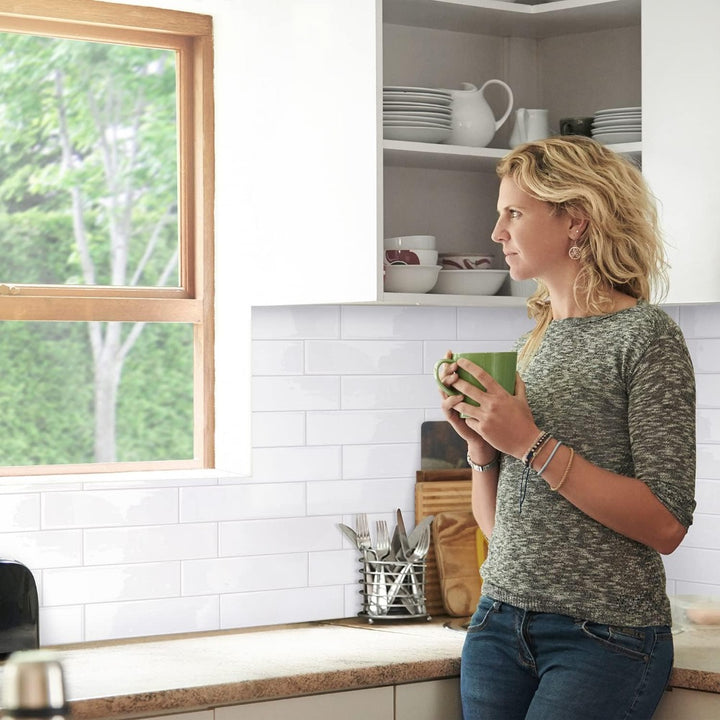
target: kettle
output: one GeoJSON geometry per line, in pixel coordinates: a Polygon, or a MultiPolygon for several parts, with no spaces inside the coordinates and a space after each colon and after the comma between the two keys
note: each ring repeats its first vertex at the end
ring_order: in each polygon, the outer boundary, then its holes
{"type": "Polygon", "coordinates": [[[473,84],[465,82],[461,83],[462,89],[458,90],[450,90],[452,97],[452,131],[446,143],[476,147],[486,147],[510,114],[514,100],[512,91],[508,85],[502,81],[497,79],[487,80],[479,89],[473,84]],[[498,121],[495,118],[492,110],[484,96],[485,88],[494,84],[504,88],[508,96],[507,108],[498,121]]]}
{"type": "Polygon", "coordinates": [[[519,108],[515,114],[515,123],[510,138],[510,146],[514,147],[520,144],[549,137],[552,133],[549,125],[547,109],[533,109],[519,108]]]}

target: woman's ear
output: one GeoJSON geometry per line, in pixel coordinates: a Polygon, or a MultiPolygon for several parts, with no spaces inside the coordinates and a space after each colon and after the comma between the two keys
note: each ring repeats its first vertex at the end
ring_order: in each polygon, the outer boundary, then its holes
{"type": "Polygon", "coordinates": [[[588,225],[588,220],[585,218],[578,218],[570,217],[569,233],[569,237],[573,242],[578,240],[584,233],[588,225]]]}

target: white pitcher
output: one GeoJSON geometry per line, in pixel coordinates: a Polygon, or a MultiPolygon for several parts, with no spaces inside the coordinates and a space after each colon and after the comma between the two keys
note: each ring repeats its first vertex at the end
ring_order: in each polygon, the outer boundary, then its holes
{"type": "Polygon", "coordinates": [[[452,96],[452,132],[446,143],[476,147],[486,147],[512,111],[513,95],[509,86],[501,80],[493,79],[487,81],[478,89],[474,84],[461,82],[462,90],[451,90],[452,96]],[[499,85],[506,90],[508,97],[508,104],[506,110],[499,120],[495,119],[492,109],[484,97],[485,88],[493,84],[499,85]]]}
{"type": "Polygon", "coordinates": [[[548,119],[548,109],[533,109],[519,108],[515,114],[515,123],[510,138],[511,148],[523,143],[546,138],[552,135],[548,119]]]}

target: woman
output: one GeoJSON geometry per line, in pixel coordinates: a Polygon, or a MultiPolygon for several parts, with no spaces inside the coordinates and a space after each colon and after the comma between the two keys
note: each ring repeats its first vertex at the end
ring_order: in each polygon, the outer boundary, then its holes
{"type": "Polygon", "coordinates": [[[527,303],[536,327],[519,341],[517,391],[511,396],[480,368],[464,359],[447,365],[444,382],[481,403],[478,408],[465,402],[463,395],[443,395],[442,407],[449,422],[467,443],[472,472],[472,508],[479,525],[489,540],[489,555],[482,568],[483,595],[471,621],[462,656],[461,685],[465,720],[580,720],[651,717],[665,687],[673,662],[670,610],[661,555],[674,551],[693,520],[695,463],[695,390],[692,364],[679,328],[665,313],[649,302],[653,288],[665,282],[665,260],[653,202],[639,171],[630,162],[588,138],[568,136],[520,145],[500,162],[499,217],[491,238],[501,247],[514,280],[537,279],[538,291],[527,303]],[[458,364],[476,376],[487,393],[458,378],[458,364]]]}

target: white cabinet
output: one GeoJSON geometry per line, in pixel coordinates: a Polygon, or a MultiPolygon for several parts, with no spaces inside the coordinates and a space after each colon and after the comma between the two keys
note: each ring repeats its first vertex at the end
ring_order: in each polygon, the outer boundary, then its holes
{"type": "Polygon", "coordinates": [[[643,76],[643,169],[652,189],[661,200],[661,222],[664,229],[672,266],[669,302],[720,302],[720,218],[717,207],[720,194],[720,146],[714,138],[714,128],[720,115],[720,93],[717,89],[717,74],[720,67],[720,46],[716,30],[720,21],[720,8],[715,0],[691,0],[685,3],[674,0],[643,0],[642,12],[643,76]]]}
{"type": "MultiPolygon", "coordinates": [[[[710,211],[720,188],[715,167],[719,152],[709,136],[720,107],[720,93],[709,92],[720,57],[720,46],[714,38],[715,0],[692,0],[689,6],[676,0],[565,0],[535,5],[481,0],[243,0],[256,9],[237,37],[248,61],[238,69],[238,91],[245,100],[237,121],[246,149],[243,167],[238,168],[238,239],[246,259],[239,290],[252,304],[377,303],[449,305],[523,305],[521,298],[383,293],[381,264],[383,236],[434,233],[441,251],[491,251],[497,189],[496,162],[507,150],[513,115],[485,148],[382,140],[382,85],[458,88],[463,81],[479,85],[491,78],[503,79],[513,89],[516,107],[547,107],[553,130],[562,116],[587,115],[609,108],[643,105],[643,141],[614,148],[642,158],[644,170],[663,207],[663,220],[673,251],[672,302],[720,300],[720,244],[713,240],[718,229],[710,211]]],[[[500,88],[490,87],[486,95],[498,114],[505,101],[500,88]]]]}
{"type": "Polygon", "coordinates": [[[450,720],[462,720],[462,710],[460,694],[460,682],[458,677],[442,679],[399,685],[395,689],[395,720],[450,720]]]}
{"type": "Polygon", "coordinates": [[[393,687],[384,687],[291,698],[218,708],[215,709],[215,720],[276,720],[280,718],[293,718],[293,720],[370,720],[393,720],[394,713],[393,700],[393,687]]]}

